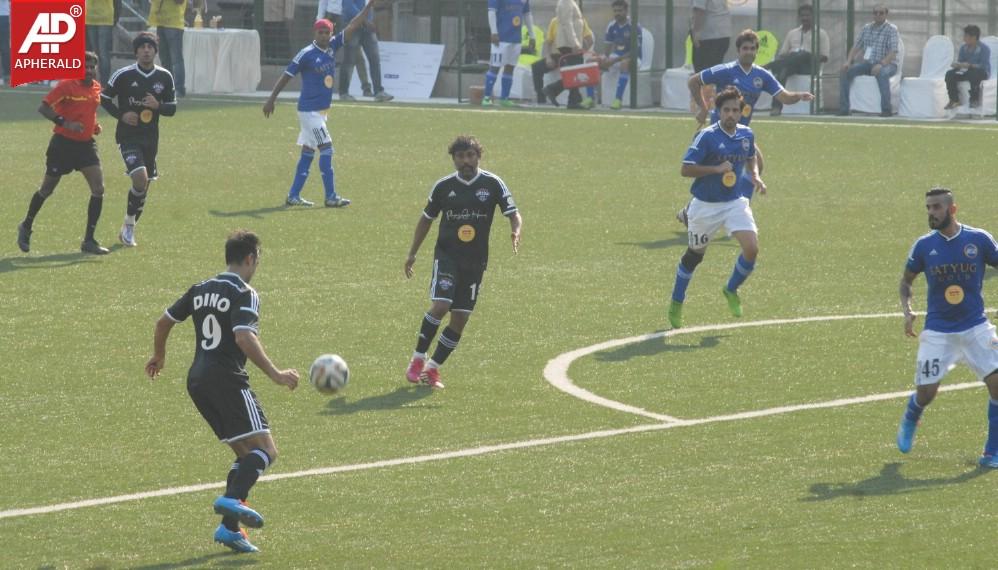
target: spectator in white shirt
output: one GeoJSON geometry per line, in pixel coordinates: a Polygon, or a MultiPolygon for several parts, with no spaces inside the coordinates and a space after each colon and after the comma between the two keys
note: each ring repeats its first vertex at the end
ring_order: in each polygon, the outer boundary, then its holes
{"type": "MultiPolygon", "coordinates": [[[[789,76],[797,74],[811,75],[813,61],[811,52],[813,39],[813,9],[811,5],[805,4],[798,8],[800,26],[789,31],[786,35],[775,60],[764,66],[771,71],[780,83],[785,85],[789,76]]],[[[827,63],[830,51],[829,35],[821,28],[818,35],[819,63],[827,63]]],[[[774,98],[771,114],[775,116],[780,115],[782,111],[782,103],[774,98]]]]}

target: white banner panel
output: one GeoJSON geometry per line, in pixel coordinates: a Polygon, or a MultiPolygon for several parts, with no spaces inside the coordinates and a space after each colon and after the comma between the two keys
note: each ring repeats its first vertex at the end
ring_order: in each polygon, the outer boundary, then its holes
{"type": "Polygon", "coordinates": [[[757,16],[758,8],[758,0],[727,0],[730,12],[735,16],[757,16]]]}
{"type": "MultiPolygon", "coordinates": [[[[390,94],[401,99],[429,99],[436,80],[441,63],[444,49],[444,45],[379,41],[379,48],[383,87],[390,94]]],[[[356,97],[362,96],[362,87],[355,68],[350,87],[350,94],[356,97]]]]}

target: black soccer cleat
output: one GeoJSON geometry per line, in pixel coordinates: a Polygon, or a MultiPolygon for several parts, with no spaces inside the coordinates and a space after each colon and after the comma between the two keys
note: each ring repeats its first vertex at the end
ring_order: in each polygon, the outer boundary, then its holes
{"type": "Polygon", "coordinates": [[[105,255],[110,253],[110,250],[102,246],[94,239],[82,240],[80,248],[81,252],[99,255],[105,255]]]}
{"type": "Polygon", "coordinates": [[[18,225],[18,232],[17,243],[21,251],[25,253],[29,252],[30,248],[30,238],[32,230],[26,228],[23,222],[18,225]]]}

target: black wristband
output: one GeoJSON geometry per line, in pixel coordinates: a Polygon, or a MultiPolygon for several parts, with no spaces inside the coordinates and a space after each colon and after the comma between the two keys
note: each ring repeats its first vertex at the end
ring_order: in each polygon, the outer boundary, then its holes
{"type": "Polygon", "coordinates": [[[52,120],[56,125],[61,126],[65,123],[65,118],[61,115],[56,115],[52,120]]]}

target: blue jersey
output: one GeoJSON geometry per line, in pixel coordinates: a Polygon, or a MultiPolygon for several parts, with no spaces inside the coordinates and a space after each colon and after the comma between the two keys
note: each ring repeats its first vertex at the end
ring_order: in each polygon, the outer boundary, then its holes
{"type": "MultiPolygon", "coordinates": [[[[753,64],[751,70],[746,73],[737,60],[731,62],[719,64],[701,72],[700,76],[703,83],[715,85],[718,93],[728,86],[735,86],[741,92],[746,105],[744,109],[742,118],[739,122],[747,126],[750,122],[754,108],[762,92],[766,92],[775,97],[784,88],[770,71],[753,64]]],[[[711,121],[715,122],[720,119],[716,109],[711,112],[711,121]]]]}
{"type": "MultiPolygon", "coordinates": [[[[607,44],[612,45],[612,54],[616,56],[625,56],[630,52],[632,24],[629,20],[623,24],[619,24],[613,19],[608,26],[605,35],[604,40],[607,44]]],[[[638,47],[638,57],[640,57],[642,42],[642,31],[639,24],[636,28],[638,47]]]]}
{"type": "Polygon", "coordinates": [[[909,254],[906,269],[913,273],[925,273],[928,287],[927,300],[927,315],[925,329],[944,333],[961,332],[987,321],[982,290],[986,264],[998,268],[998,244],[988,232],[962,224],[957,234],[949,239],[936,230],[917,239],[909,254]]]}
{"type": "Polygon", "coordinates": [[[302,112],[326,110],[330,107],[335,84],[334,78],[335,70],[335,51],[343,46],[343,36],[342,32],[332,37],[329,46],[325,51],[313,43],[299,51],[286,68],[285,73],[292,77],[301,72],[302,84],[297,109],[302,112]]]}
{"type": "Polygon", "coordinates": [[[715,174],[696,178],[691,187],[691,192],[697,199],[708,202],[722,202],[735,200],[743,196],[752,196],[752,182],[745,168],[747,161],[755,156],[754,135],[749,127],[737,123],[734,135],[726,133],[718,122],[707,127],[696,134],[691,145],[684,156],[683,163],[707,166],[715,166],[729,160],[734,170],[724,174],[715,174]]]}
{"type": "Polygon", "coordinates": [[[529,0],[488,0],[488,10],[496,11],[496,23],[499,41],[518,44],[522,43],[522,32],[521,28],[525,14],[530,13],[529,0]]]}

